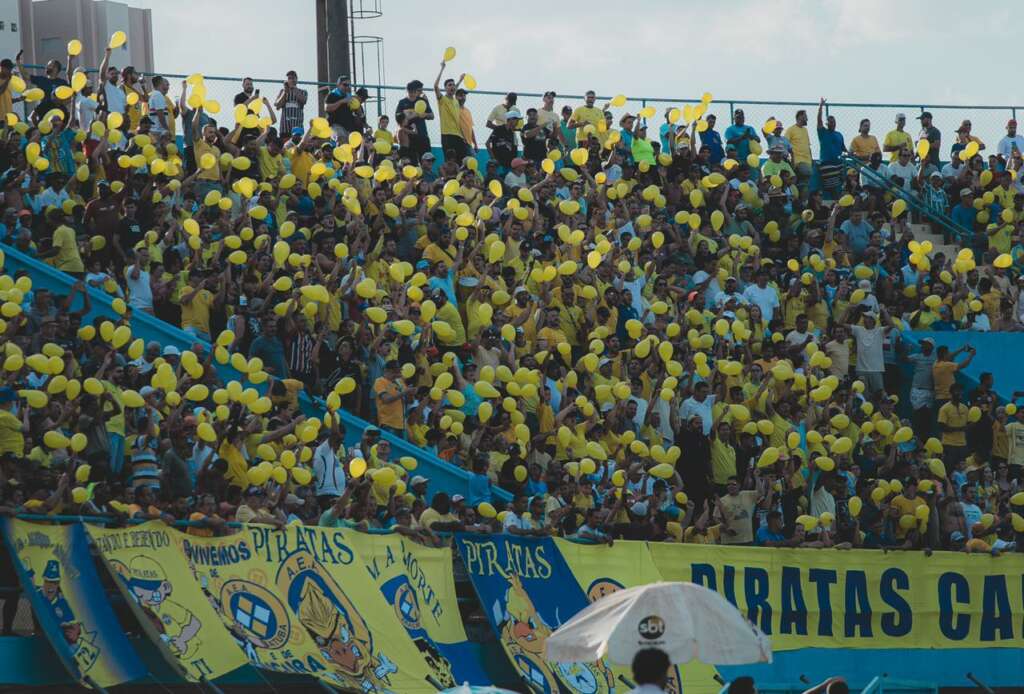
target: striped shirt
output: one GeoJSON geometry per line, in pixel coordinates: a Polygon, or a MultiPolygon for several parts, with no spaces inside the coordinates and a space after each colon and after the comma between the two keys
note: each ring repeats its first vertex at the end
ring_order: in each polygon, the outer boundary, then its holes
{"type": "Polygon", "coordinates": [[[160,488],[160,480],[161,470],[157,462],[156,452],[159,442],[158,438],[144,435],[138,435],[132,445],[130,458],[131,472],[131,485],[133,489],[148,487],[157,492],[160,488]]]}
{"type": "Polygon", "coordinates": [[[285,88],[285,97],[281,113],[281,124],[280,133],[289,134],[294,127],[304,127],[304,103],[299,101],[300,96],[304,98],[306,95],[306,90],[295,88],[285,88]]]}
{"type": "Polygon", "coordinates": [[[304,332],[300,332],[292,337],[288,349],[288,365],[290,373],[295,374],[309,374],[313,372],[313,367],[312,354],[315,343],[314,337],[304,332]]]}

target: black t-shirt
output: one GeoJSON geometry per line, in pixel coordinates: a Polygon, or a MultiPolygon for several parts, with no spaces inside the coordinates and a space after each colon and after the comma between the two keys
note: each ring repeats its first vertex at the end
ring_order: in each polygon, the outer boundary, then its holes
{"type": "MultiPolygon", "coordinates": [[[[523,136],[523,149],[525,158],[534,161],[538,161],[544,159],[547,153],[545,135],[542,129],[536,136],[532,137],[523,136]]],[[[526,126],[523,130],[530,129],[536,126],[526,126]]]]}
{"type": "Polygon", "coordinates": [[[54,108],[59,108],[67,115],[66,107],[57,104],[53,99],[53,93],[56,88],[60,86],[70,86],[68,82],[62,78],[52,79],[45,76],[34,75],[30,77],[30,82],[44,91],[44,97],[36,106],[35,111],[40,117],[49,111],[54,108]]]}
{"type": "MultiPolygon", "coordinates": [[[[424,115],[428,113],[432,114],[432,110],[429,103],[424,97],[420,96],[416,100],[412,100],[406,97],[400,100],[396,108],[396,115],[406,110],[414,110],[416,101],[423,101],[427,107],[424,115]]],[[[417,114],[417,118],[405,121],[415,127],[417,136],[424,139],[429,143],[429,135],[427,129],[426,121],[417,114]]]]}
{"type": "Polygon", "coordinates": [[[235,95],[233,101],[233,105],[246,104],[255,92],[251,94],[242,91],[235,95]]]}
{"type": "Polygon", "coordinates": [[[119,223],[118,235],[121,247],[126,252],[133,248],[135,244],[144,239],[145,234],[139,221],[135,219],[122,218],[119,223]]]}
{"type": "Polygon", "coordinates": [[[515,156],[517,150],[513,132],[507,125],[502,125],[493,129],[489,141],[492,152],[501,165],[506,167],[510,166],[512,160],[515,156]]]}
{"type": "MultiPolygon", "coordinates": [[[[353,110],[347,104],[343,104],[332,112],[327,113],[328,122],[333,125],[339,125],[351,133],[355,128],[355,119],[353,110]]],[[[335,103],[350,96],[348,93],[338,89],[332,89],[325,99],[325,106],[335,103]]]]}

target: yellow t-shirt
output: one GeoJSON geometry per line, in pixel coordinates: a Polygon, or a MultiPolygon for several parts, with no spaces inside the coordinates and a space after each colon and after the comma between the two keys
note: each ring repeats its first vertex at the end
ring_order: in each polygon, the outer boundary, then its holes
{"type": "Polygon", "coordinates": [[[305,185],[308,184],[308,179],[310,170],[315,162],[311,154],[304,151],[299,151],[296,147],[288,151],[288,156],[291,163],[291,171],[294,176],[305,185]]]}
{"type": "Polygon", "coordinates": [[[110,394],[119,407],[119,409],[116,413],[111,410],[111,414],[107,417],[106,426],[107,433],[114,433],[125,436],[125,423],[123,393],[121,388],[108,381],[102,381],[101,383],[106,391],[110,394]]]}
{"type": "Polygon", "coordinates": [[[950,398],[950,388],[955,379],[955,375],[958,370],[958,366],[955,362],[949,361],[937,362],[932,366],[934,387],[934,394],[937,399],[946,400],[950,398]]]}
{"type": "MultiPolygon", "coordinates": [[[[593,124],[596,128],[599,124],[604,122],[604,115],[602,110],[596,107],[579,106],[575,109],[570,118],[577,123],[593,124]]],[[[577,138],[584,138],[584,126],[577,128],[577,138]]]]}
{"type": "Polygon", "coordinates": [[[220,151],[216,146],[211,145],[201,138],[194,143],[194,153],[196,164],[199,164],[204,154],[211,153],[218,162],[218,163],[208,169],[201,169],[196,177],[201,180],[212,181],[220,181],[220,175],[219,165],[220,151]]]}
{"type": "Polygon", "coordinates": [[[793,160],[795,164],[799,164],[803,163],[812,164],[812,157],[808,130],[805,126],[793,125],[785,130],[784,137],[788,139],[792,146],[792,150],[793,160]]]}
{"type": "Polygon", "coordinates": [[[279,152],[276,156],[271,154],[266,146],[260,148],[259,153],[259,164],[261,177],[265,180],[273,180],[283,175],[284,171],[283,157],[279,152]]]}
{"type": "MultiPolygon", "coordinates": [[[[913,141],[908,132],[897,130],[891,130],[885,137],[884,142],[884,146],[889,147],[897,147],[906,148],[913,153],[913,141]]],[[[899,150],[888,153],[890,156],[890,161],[897,161],[899,150]]]]}
{"type": "Polygon", "coordinates": [[[60,249],[55,259],[55,267],[65,272],[84,272],[84,265],[79,253],[77,240],[74,230],[69,226],[61,225],[53,232],[52,247],[60,249]]]}
{"type": "Polygon", "coordinates": [[[445,514],[441,514],[433,508],[429,507],[421,513],[418,522],[419,527],[430,529],[433,524],[438,522],[447,523],[454,522],[458,520],[452,513],[445,514]]]}
{"type": "Polygon", "coordinates": [[[851,152],[856,156],[862,158],[868,158],[871,154],[880,150],[877,139],[872,135],[858,135],[851,139],[850,148],[851,152]]]}
{"type": "Polygon", "coordinates": [[[214,300],[214,296],[208,289],[202,289],[196,292],[189,303],[181,305],[181,320],[183,329],[191,327],[203,333],[210,334],[210,310],[214,300]]]}
{"type": "Polygon", "coordinates": [[[404,429],[405,423],[402,398],[398,398],[386,403],[378,396],[384,395],[393,396],[398,395],[399,390],[397,384],[383,377],[378,377],[373,386],[373,393],[376,401],[379,425],[393,428],[400,431],[404,429]]]}
{"type": "Polygon", "coordinates": [[[219,456],[224,459],[228,464],[227,469],[224,475],[230,485],[244,489],[249,485],[247,476],[248,464],[241,450],[230,442],[224,441],[221,445],[218,452],[219,456]]]}
{"type": "Polygon", "coordinates": [[[717,437],[711,442],[710,451],[712,478],[715,484],[726,484],[729,477],[737,475],[736,460],[736,452],[733,447],[723,442],[717,437]]]}
{"type": "Polygon", "coordinates": [[[442,95],[438,101],[438,109],[440,121],[440,130],[442,135],[446,135],[459,137],[463,137],[462,131],[460,125],[460,106],[456,98],[442,95]]]}
{"type": "MultiPolygon", "coordinates": [[[[956,406],[952,402],[948,402],[939,409],[938,418],[939,423],[944,425],[962,427],[967,425],[969,408],[963,402],[956,406]]],[[[943,445],[960,446],[966,446],[966,439],[965,430],[961,429],[956,431],[944,431],[941,438],[943,445]]]]}
{"type": "Polygon", "coordinates": [[[7,453],[11,453],[19,457],[23,456],[24,452],[24,436],[21,429],[22,425],[22,421],[11,412],[6,410],[0,410],[0,454],[7,453]]]}

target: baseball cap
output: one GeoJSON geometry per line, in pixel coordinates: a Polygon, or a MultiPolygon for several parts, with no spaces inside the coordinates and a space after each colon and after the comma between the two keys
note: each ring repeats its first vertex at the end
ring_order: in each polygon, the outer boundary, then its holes
{"type": "Polygon", "coordinates": [[[906,120],[906,114],[901,112],[896,114],[895,119],[897,121],[901,120],[906,120]]]}
{"type": "Polygon", "coordinates": [[[418,475],[413,477],[410,481],[410,486],[414,486],[418,484],[424,484],[428,482],[427,478],[422,476],[418,475]]]}
{"type": "Polygon", "coordinates": [[[293,127],[291,131],[291,135],[296,136],[296,135],[300,136],[304,134],[304,129],[299,126],[295,126],[297,127],[293,127]]]}
{"type": "Polygon", "coordinates": [[[527,165],[527,160],[517,157],[512,159],[511,163],[511,167],[514,168],[527,165]]]}
{"type": "Polygon", "coordinates": [[[928,337],[927,337],[920,339],[920,343],[922,343],[922,344],[926,342],[934,346],[934,344],[935,344],[933,339],[928,337]]]}
{"type": "Polygon", "coordinates": [[[294,505],[301,506],[305,504],[305,500],[295,494],[289,493],[285,498],[285,505],[294,505]]]}
{"type": "Polygon", "coordinates": [[[164,347],[162,354],[164,356],[176,356],[180,357],[181,355],[180,349],[173,345],[168,345],[164,347]]]}
{"type": "Polygon", "coordinates": [[[451,497],[451,502],[454,503],[459,503],[465,501],[465,497],[460,494],[456,494],[451,497]]]}
{"type": "Polygon", "coordinates": [[[960,196],[965,196],[974,194],[973,193],[973,191],[969,188],[964,188],[960,190],[960,196]]]}
{"type": "Polygon", "coordinates": [[[1016,127],[1017,123],[1016,119],[1009,119],[1007,123],[1007,127],[1011,126],[1016,127]]]}
{"type": "Polygon", "coordinates": [[[921,120],[925,118],[932,118],[932,114],[928,111],[923,111],[916,119],[921,120]]]}

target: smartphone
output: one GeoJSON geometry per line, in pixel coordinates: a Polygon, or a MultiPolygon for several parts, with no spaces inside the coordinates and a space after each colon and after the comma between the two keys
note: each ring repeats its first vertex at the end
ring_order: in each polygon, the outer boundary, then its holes
{"type": "Polygon", "coordinates": [[[255,90],[255,95],[258,96],[260,96],[260,90],[258,89],[255,90]]]}

